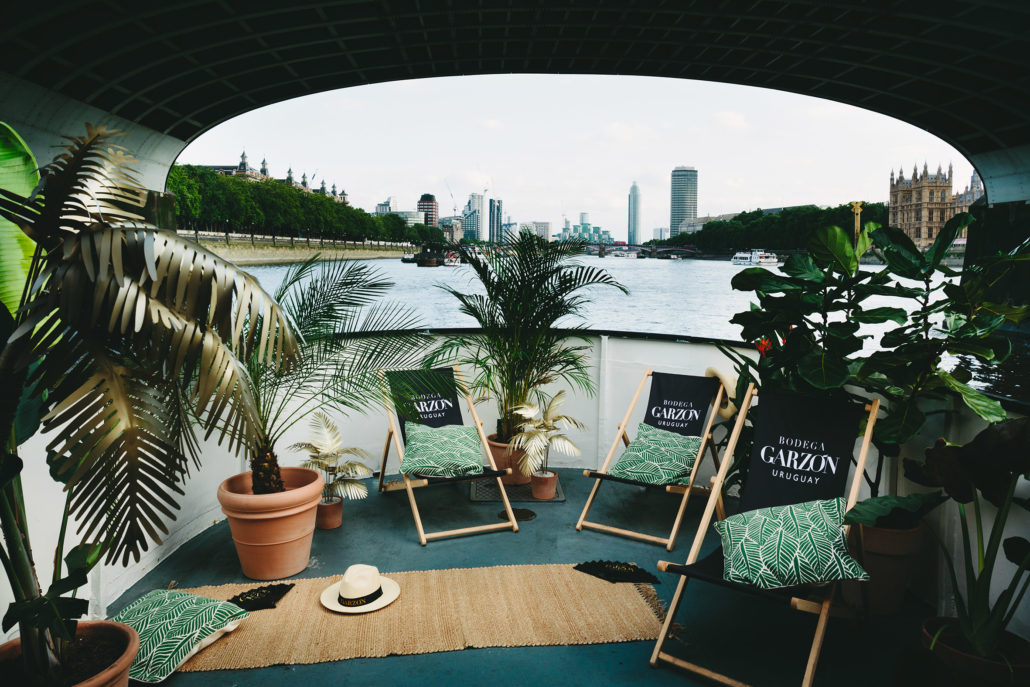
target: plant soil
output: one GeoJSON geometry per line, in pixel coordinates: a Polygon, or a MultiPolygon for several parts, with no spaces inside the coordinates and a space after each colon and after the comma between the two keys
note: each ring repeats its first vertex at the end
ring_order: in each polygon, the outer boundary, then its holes
{"type": "MultiPolygon", "coordinates": [[[[126,638],[118,634],[95,633],[88,637],[76,637],[75,641],[65,647],[64,657],[57,681],[49,684],[59,687],[68,687],[84,681],[100,673],[116,662],[127,648],[126,638]]],[[[0,662],[0,675],[4,676],[5,684],[20,685],[31,685],[35,684],[30,676],[25,673],[20,655],[0,662]]]]}

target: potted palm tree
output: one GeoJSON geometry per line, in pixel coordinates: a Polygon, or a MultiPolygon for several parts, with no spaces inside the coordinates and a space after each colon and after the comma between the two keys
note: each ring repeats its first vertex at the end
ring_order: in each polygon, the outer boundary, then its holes
{"type": "Polygon", "coordinates": [[[563,455],[580,455],[580,451],[564,432],[570,429],[584,430],[586,425],[569,416],[561,414],[560,410],[565,400],[565,391],[561,390],[549,400],[543,392],[537,392],[538,404],[522,404],[514,410],[523,420],[511,442],[513,449],[522,451],[520,472],[530,472],[533,498],[547,500],[554,498],[557,485],[557,474],[546,468],[551,447],[563,455]]]}
{"type": "Polygon", "coordinates": [[[270,368],[288,368],[296,363],[298,349],[293,333],[277,305],[248,274],[173,232],[143,223],[140,210],[146,197],[131,168],[132,158],[112,141],[117,132],[87,124],[85,135],[68,138],[62,153],[42,171],[42,182],[29,192],[13,187],[0,188],[0,218],[10,222],[0,232],[20,232],[33,243],[30,260],[23,264],[21,252],[5,249],[0,257],[0,284],[24,283],[13,301],[6,288],[0,313],[0,435],[0,525],[4,541],[0,557],[15,600],[4,615],[3,630],[18,624],[19,639],[0,647],[0,660],[20,654],[19,672],[3,674],[13,684],[65,684],[89,677],[68,674],[66,658],[87,637],[105,645],[114,635],[115,657],[102,658],[94,673],[107,684],[123,684],[140,641],[132,629],[116,623],[77,623],[88,603],[74,595],[96,563],[138,561],[151,540],[157,543],[178,506],[175,494],[200,455],[198,432],[218,434],[232,452],[244,449],[256,433],[259,412],[243,360],[259,355],[270,368]],[[64,526],[56,546],[54,578],[44,593],[33,560],[22,480],[22,445],[40,429],[50,437],[47,450],[51,476],[65,485],[64,524],[76,518],[83,539],[66,551],[64,526]],[[244,334],[243,326],[252,310],[265,312],[244,334]]]}
{"type": "MultiPolygon", "coordinates": [[[[509,444],[521,421],[516,408],[527,403],[533,391],[560,380],[583,392],[594,393],[594,385],[585,360],[590,347],[580,332],[580,319],[592,286],[610,286],[628,294],[628,290],[603,269],[583,265],[572,260],[585,252],[585,243],[578,240],[552,242],[529,232],[524,232],[487,255],[471,245],[457,245],[453,247],[471,268],[484,293],[469,293],[447,285],[440,286],[459,301],[459,310],[475,319],[480,327],[478,332],[449,335],[433,357],[434,362],[456,361],[475,370],[471,386],[482,394],[496,399],[498,409],[497,432],[488,438],[499,468],[510,466],[512,449],[509,444]],[[560,321],[564,330],[554,329],[560,321]]],[[[514,469],[507,482],[528,483],[531,473],[514,469]]]]}
{"type": "Polygon", "coordinates": [[[324,413],[320,411],[313,414],[310,424],[315,436],[308,442],[298,442],[291,446],[291,450],[308,452],[309,458],[301,467],[318,470],[322,475],[324,482],[321,501],[318,505],[316,527],[320,529],[335,529],[342,525],[343,499],[364,499],[368,495],[367,487],[362,480],[373,475],[373,471],[361,461],[346,459],[347,455],[371,461],[371,457],[365,450],[355,447],[343,447],[342,435],[337,425],[324,413]]]}
{"type": "Polygon", "coordinates": [[[307,566],[324,481],[318,471],[302,467],[279,467],[276,448],[285,433],[316,410],[327,410],[344,415],[382,403],[378,370],[419,366],[430,339],[408,307],[379,302],[393,285],[377,270],[357,261],[320,262],[317,254],[305,262],[290,267],[274,295],[299,337],[300,363],[289,368],[270,365],[257,354],[246,359],[246,367],[252,380],[260,418],[247,451],[251,470],[226,479],[218,488],[218,498],[227,517],[244,574],[254,579],[279,579],[297,574],[307,566]]]}

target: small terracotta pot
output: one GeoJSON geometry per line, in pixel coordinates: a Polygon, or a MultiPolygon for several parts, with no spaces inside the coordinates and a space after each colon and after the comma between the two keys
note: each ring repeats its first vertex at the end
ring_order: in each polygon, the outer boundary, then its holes
{"type": "MultiPolygon", "coordinates": [[[[952,645],[959,636],[957,632],[946,630],[940,633],[932,651],[937,661],[940,674],[943,679],[965,678],[970,685],[1030,685],[1030,642],[1008,632],[1003,633],[1000,648],[1012,667],[999,657],[997,660],[983,658],[952,645]]],[[[936,617],[923,620],[921,636],[923,648],[929,649],[933,638],[944,624],[958,625],[958,618],[936,617]]]]}
{"type": "Polygon", "coordinates": [[[491,434],[486,437],[495,463],[499,471],[511,467],[512,473],[501,478],[503,483],[507,485],[522,485],[531,482],[531,476],[523,474],[519,468],[520,457],[525,453],[520,449],[508,453],[508,444],[496,442],[497,434],[491,434]]]}
{"type": "Polygon", "coordinates": [[[531,477],[531,489],[533,498],[540,500],[549,500],[555,498],[558,478],[556,472],[548,471],[535,471],[531,477]]]}
{"type": "MultiPolygon", "coordinates": [[[[89,637],[107,634],[115,634],[124,637],[126,646],[125,650],[114,663],[101,672],[86,680],[76,683],[73,687],[127,687],[129,679],[129,669],[140,648],[140,640],[137,631],[126,624],[103,620],[81,621],[77,624],[76,637],[89,637]]],[[[0,661],[17,657],[21,655],[20,638],[16,638],[0,646],[0,661]]]]}
{"type": "Polygon", "coordinates": [[[336,529],[342,525],[343,501],[341,497],[334,497],[334,499],[328,502],[320,502],[317,507],[316,528],[324,530],[336,529]]]}
{"type": "Polygon", "coordinates": [[[901,530],[859,525],[862,550],[862,565],[871,577],[865,584],[867,610],[874,615],[893,614],[901,607],[908,584],[917,565],[924,541],[924,529],[921,521],[916,528],[901,530]]]}
{"type": "Polygon", "coordinates": [[[286,491],[280,493],[256,495],[252,493],[252,472],[241,473],[226,480],[219,486],[217,496],[228,521],[244,575],[252,579],[271,580],[292,576],[305,569],[309,559],[318,506],[325,481],[317,471],[303,468],[285,467],[280,470],[286,491]]]}

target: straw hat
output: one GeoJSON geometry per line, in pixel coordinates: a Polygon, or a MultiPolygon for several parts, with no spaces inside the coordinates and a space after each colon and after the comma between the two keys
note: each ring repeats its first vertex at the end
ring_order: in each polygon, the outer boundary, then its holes
{"type": "Polygon", "coordinates": [[[323,591],[320,598],[321,602],[327,609],[338,612],[351,614],[371,612],[383,608],[397,599],[400,592],[399,585],[390,578],[382,577],[375,566],[359,564],[349,566],[340,581],[331,585],[323,591]]]}

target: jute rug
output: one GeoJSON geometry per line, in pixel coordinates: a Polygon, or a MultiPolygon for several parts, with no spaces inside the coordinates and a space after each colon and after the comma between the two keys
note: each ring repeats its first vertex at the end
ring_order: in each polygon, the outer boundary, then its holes
{"type": "MultiPolygon", "coordinates": [[[[248,668],[460,650],[467,648],[591,644],[655,639],[660,629],[658,602],[651,585],[614,584],[574,570],[571,565],[550,564],[383,573],[398,582],[402,593],[397,601],[383,609],[364,615],[337,614],[324,608],[319,601],[320,593],[341,576],[299,580],[274,609],[255,611],[238,628],[192,658],[180,670],[195,671],[248,668]]],[[[201,587],[183,590],[223,601],[259,583],[201,587]]]]}

